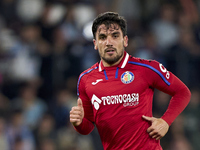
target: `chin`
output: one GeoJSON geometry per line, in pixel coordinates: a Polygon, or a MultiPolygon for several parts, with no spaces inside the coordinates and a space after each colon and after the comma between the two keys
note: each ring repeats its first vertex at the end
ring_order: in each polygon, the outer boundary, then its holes
{"type": "Polygon", "coordinates": [[[116,63],[119,59],[114,58],[112,59],[104,59],[104,61],[111,65],[116,63]]]}

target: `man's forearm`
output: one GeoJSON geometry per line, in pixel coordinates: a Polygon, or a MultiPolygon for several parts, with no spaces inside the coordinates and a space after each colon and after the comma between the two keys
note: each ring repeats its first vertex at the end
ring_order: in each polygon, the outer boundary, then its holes
{"type": "Polygon", "coordinates": [[[191,94],[190,90],[185,86],[185,87],[181,89],[174,95],[170,101],[169,105],[167,110],[162,117],[162,119],[164,119],[170,126],[171,124],[175,119],[185,108],[188,104],[190,100],[191,94]]]}
{"type": "Polygon", "coordinates": [[[85,118],[83,118],[82,123],[78,126],[74,126],[74,127],[78,133],[79,132],[81,134],[86,135],[90,133],[90,131],[91,133],[94,128],[94,124],[90,121],[85,118]]]}

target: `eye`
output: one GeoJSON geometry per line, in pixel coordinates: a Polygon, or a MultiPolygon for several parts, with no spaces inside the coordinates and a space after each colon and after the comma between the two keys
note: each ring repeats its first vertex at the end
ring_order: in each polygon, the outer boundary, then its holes
{"type": "Polygon", "coordinates": [[[103,37],[100,37],[100,39],[105,39],[105,36],[101,36],[103,37]]]}
{"type": "Polygon", "coordinates": [[[104,40],[106,39],[106,36],[99,36],[99,39],[104,40]]]}
{"type": "Polygon", "coordinates": [[[118,38],[119,36],[119,34],[113,34],[113,38],[118,38]]]}

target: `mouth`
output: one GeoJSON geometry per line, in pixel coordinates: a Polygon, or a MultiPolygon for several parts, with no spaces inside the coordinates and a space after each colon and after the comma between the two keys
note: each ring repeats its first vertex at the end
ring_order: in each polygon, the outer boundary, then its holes
{"type": "Polygon", "coordinates": [[[106,53],[110,55],[114,53],[115,51],[115,49],[113,48],[107,48],[105,51],[106,53]]]}

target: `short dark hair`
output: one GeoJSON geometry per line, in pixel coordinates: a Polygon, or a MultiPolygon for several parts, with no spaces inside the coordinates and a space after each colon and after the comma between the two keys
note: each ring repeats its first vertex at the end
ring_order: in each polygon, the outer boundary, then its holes
{"type": "Polygon", "coordinates": [[[121,28],[123,35],[123,36],[127,35],[127,23],[125,19],[123,18],[125,17],[119,16],[119,14],[115,12],[104,12],[106,13],[102,13],[97,16],[93,22],[92,29],[94,39],[96,39],[96,33],[99,26],[103,24],[107,27],[108,27],[109,29],[110,25],[115,24],[119,25],[120,29],[121,28]]]}

